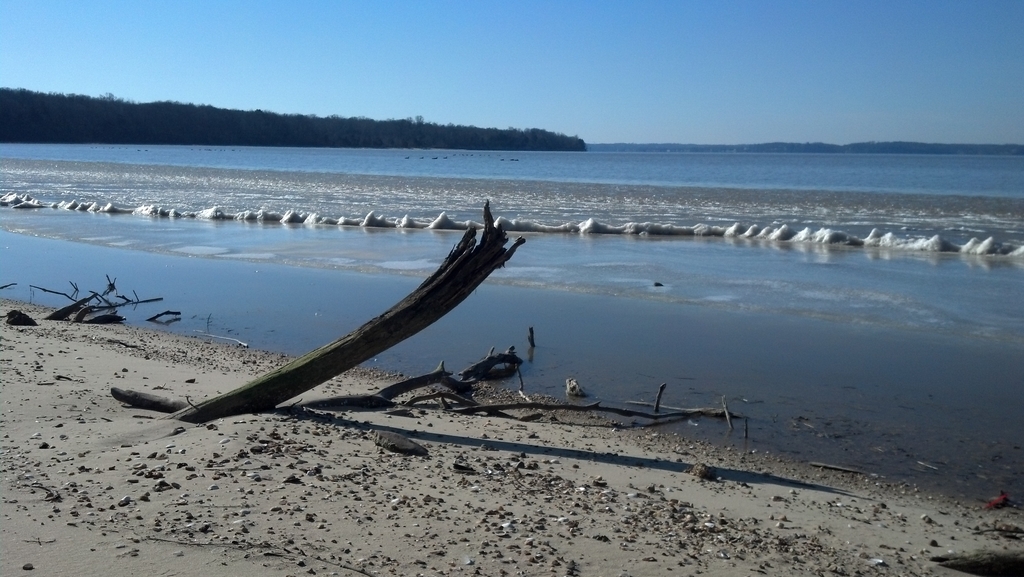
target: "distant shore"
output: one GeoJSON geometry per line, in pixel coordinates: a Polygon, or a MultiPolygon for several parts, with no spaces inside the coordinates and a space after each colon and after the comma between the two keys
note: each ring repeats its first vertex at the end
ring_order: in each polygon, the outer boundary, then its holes
{"type": "Polygon", "coordinates": [[[983,155],[1016,156],[1024,155],[1024,144],[982,144],[930,143],[897,141],[895,142],[864,142],[841,145],[817,142],[813,143],[801,143],[779,142],[752,144],[720,145],[668,143],[587,143],[587,150],[593,152],[662,152],[685,153],[780,153],[825,154],[914,154],[937,155],[983,155]]]}
{"type": "Polygon", "coordinates": [[[522,129],[500,129],[427,122],[422,117],[401,119],[375,120],[363,117],[318,116],[276,113],[262,110],[237,110],[169,101],[138,103],[109,96],[99,97],[71,94],[42,93],[23,89],[0,88],[0,142],[25,143],[239,146],[337,148],[423,148],[508,151],[585,151],[583,139],[536,128],[522,129]]]}

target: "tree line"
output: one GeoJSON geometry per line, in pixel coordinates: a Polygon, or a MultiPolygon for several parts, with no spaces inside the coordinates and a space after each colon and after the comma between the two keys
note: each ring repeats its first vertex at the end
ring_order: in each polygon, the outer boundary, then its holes
{"type": "Polygon", "coordinates": [[[588,150],[596,152],[677,152],[700,153],[857,153],[880,154],[929,154],[952,155],[1024,155],[1024,145],[1014,144],[955,144],[908,142],[897,141],[895,142],[866,142],[841,145],[822,143],[788,143],[782,142],[755,144],[725,145],[676,144],[672,143],[633,144],[629,143],[603,144],[587,144],[588,150]]]}
{"type": "Polygon", "coordinates": [[[99,97],[72,94],[42,93],[22,89],[0,88],[0,142],[37,143],[167,144],[188,145],[365,148],[423,148],[487,150],[584,151],[587,145],[581,138],[539,129],[501,129],[426,122],[421,117],[396,120],[375,120],[363,117],[318,116],[228,109],[169,101],[138,103],[107,95],[99,97]]]}

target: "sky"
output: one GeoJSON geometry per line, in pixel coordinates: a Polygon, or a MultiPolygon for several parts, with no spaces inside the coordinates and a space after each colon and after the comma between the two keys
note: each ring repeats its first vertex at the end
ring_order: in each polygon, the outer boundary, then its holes
{"type": "Polygon", "coordinates": [[[423,116],[429,122],[504,128],[540,128],[581,137],[588,142],[735,144],[785,141],[843,143],[894,140],[957,143],[1024,143],[1024,1],[788,0],[760,1],[469,0],[465,1],[161,0],[0,0],[0,86],[48,92],[114,96],[139,102],[174,101],[245,110],[381,119],[423,116]]]}

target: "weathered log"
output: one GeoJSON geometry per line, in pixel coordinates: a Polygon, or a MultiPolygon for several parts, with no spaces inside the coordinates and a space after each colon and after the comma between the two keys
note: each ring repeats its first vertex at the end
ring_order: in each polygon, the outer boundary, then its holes
{"type": "Polygon", "coordinates": [[[123,323],[126,319],[122,316],[114,314],[102,314],[81,321],[86,324],[114,324],[123,323]]]}
{"type": "Polygon", "coordinates": [[[71,304],[64,307],[44,317],[45,320],[66,320],[71,315],[77,312],[94,299],[96,295],[92,295],[80,299],[71,304]]]}
{"type": "Polygon", "coordinates": [[[166,413],[174,413],[188,406],[188,402],[180,401],[147,393],[129,390],[125,390],[114,387],[111,390],[111,395],[117,400],[131,406],[147,410],[151,410],[166,413]]]}
{"type": "Polygon", "coordinates": [[[27,314],[19,310],[11,310],[6,315],[6,324],[14,326],[37,326],[38,323],[27,314]]]}
{"type": "Polygon", "coordinates": [[[443,361],[433,372],[387,386],[375,393],[363,395],[351,395],[339,396],[303,404],[304,407],[315,409],[352,408],[383,408],[395,406],[394,398],[417,389],[435,384],[443,384],[452,388],[458,392],[464,392],[464,388],[456,386],[458,382],[448,379],[451,373],[446,372],[443,361]]]}
{"type": "Polygon", "coordinates": [[[494,270],[503,266],[525,240],[520,238],[506,249],[507,238],[503,230],[495,225],[488,206],[484,206],[484,229],[478,244],[475,227],[469,229],[438,269],[414,291],[390,309],[352,332],[232,391],[176,413],[173,418],[189,422],[198,423],[229,416],[270,410],[280,404],[321,384],[428,327],[453,309],[470,295],[494,270]]]}
{"type": "MultiPolygon", "coordinates": [[[[450,378],[451,373],[446,371],[442,362],[435,371],[387,386],[376,392],[367,394],[338,396],[297,405],[303,409],[313,410],[320,409],[365,408],[386,408],[395,406],[394,398],[417,389],[437,384],[441,384],[458,393],[470,391],[473,386],[450,378]]],[[[170,399],[136,391],[112,388],[111,393],[115,399],[132,406],[148,410],[172,413],[185,408],[189,403],[170,399]]],[[[466,405],[475,403],[454,393],[435,393],[427,397],[433,397],[438,394],[447,394],[459,402],[466,405]]],[[[134,346],[119,341],[115,342],[124,346],[134,346]]],[[[405,404],[413,404],[421,396],[405,404]]]]}
{"type": "Polygon", "coordinates": [[[374,443],[378,446],[390,451],[408,455],[419,456],[424,456],[428,455],[427,449],[421,445],[400,434],[388,431],[376,431],[373,436],[374,443]]]}
{"type": "Polygon", "coordinates": [[[125,322],[125,317],[114,314],[100,314],[93,317],[86,318],[102,308],[87,306],[77,312],[71,322],[89,324],[113,324],[125,322]]]}
{"type": "Polygon", "coordinates": [[[1002,551],[980,550],[967,553],[933,557],[929,560],[938,562],[940,566],[975,575],[994,576],[1017,576],[1024,575],[1024,551],[1002,551]]]}
{"type": "Polygon", "coordinates": [[[514,346],[509,348],[503,353],[495,353],[493,347],[484,358],[459,372],[460,379],[464,382],[471,383],[487,380],[503,378],[513,375],[524,361],[516,355],[514,346]],[[503,368],[494,368],[501,364],[503,368]]]}
{"type": "Polygon", "coordinates": [[[438,391],[431,393],[414,397],[403,402],[404,405],[411,406],[421,403],[433,400],[437,400],[444,410],[449,408],[446,401],[451,401],[466,406],[478,405],[479,403],[467,397],[446,391],[438,391]]]}

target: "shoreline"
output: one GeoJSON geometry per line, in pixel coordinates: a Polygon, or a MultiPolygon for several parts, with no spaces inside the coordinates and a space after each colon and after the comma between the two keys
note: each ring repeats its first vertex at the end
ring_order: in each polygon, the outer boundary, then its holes
{"type": "MultiPolygon", "coordinates": [[[[109,394],[110,385],[194,399],[227,391],[282,363],[287,356],[129,326],[102,326],[40,321],[40,327],[2,327],[3,413],[3,574],[15,574],[26,562],[48,574],[146,574],[158,568],[178,574],[233,575],[243,566],[253,575],[314,574],[424,574],[629,575],[779,573],[960,574],[937,567],[927,557],[950,550],[999,549],[1021,551],[1022,542],[979,531],[1003,523],[1024,527],[1021,509],[984,510],[981,502],[964,502],[859,475],[819,469],[772,455],[722,448],[655,429],[574,425],[548,419],[525,422],[415,408],[409,417],[353,410],[315,416],[278,412],[235,417],[171,434],[181,423],[119,405],[109,394]],[[373,445],[374,431],[402,431],[429,449],[428,457],[402,457],[373,445]],[[716,468],[718,481],[700,480],[686,472],[697,462],[716,468]],[[454,470],[455,462],[470,466],[475,475],[454,470]],[[46,500],[56,490],[62,501],[46,500]]],[[[304,395],[302,399],[373,391],[390,376],[376,369],[356,369],[304,395]]],[[[43,307],[2,300],[3,312],[15,307],[39,320],[43,307]]]]}
{"type": "MultiPolygon", "coordinates": [[[[627,401],[652,400],[660,382],[669,382],[664,401],[667,406],[717,406],[726,395],[731,408],[749,416],[749,439],[729,434],[721,427],[689,421],[665,428],[735,450],[767,451],[803,461],[824,461],[876,474],[888,482],[902,481],[964,499],[984,498],[1001,490],[1022,494],[1021,436],[1012,399],[1017,396],[1024,363],[1018,344],[763,313],[719,310],[712,306],[667,306],[656,301],[487,283],[455,310],[419,334],[368,361],[364,366],[415,374],[427,372],[441,360],[455,369],[476,361],[491,346],[527,351],[526,328],[536,324],[539,346],[522,367],[527,392],[563,396],[565,377],[574,376],[596,400],[621,405],[627,401]]],[[[419,283],[415,275],[382,275],[263,262],[179,256],[0,232],[7,280],[20,282],[5,294],[58,307],[64,298],[29,290],[28,284],[58,289],[73,280],[95,289],[104,272],[118,278],[119,286],[144,298],[163,295],[165,304],[125,312],[130,324],[149,325],[141,320],[165,308],[182,311],[181,320],[160,329],[188,335],[203,331],[244,341],[254,347],[297,355],[337,338],[404,297],[419,283]]]]}

